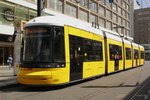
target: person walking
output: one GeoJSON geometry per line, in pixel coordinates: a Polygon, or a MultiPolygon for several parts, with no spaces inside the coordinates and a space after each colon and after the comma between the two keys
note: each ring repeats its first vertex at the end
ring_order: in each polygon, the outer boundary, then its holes
{"type": "Polygon", "coordinates": [[[9,70],[12,66],[13,59],[11,55],[9,55],[8,60],[9,66],[9,70]]]}

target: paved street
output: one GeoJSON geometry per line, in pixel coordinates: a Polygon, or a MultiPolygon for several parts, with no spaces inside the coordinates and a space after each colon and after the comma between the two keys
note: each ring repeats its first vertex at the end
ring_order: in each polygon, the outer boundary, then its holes
{"type": "MultiPolygon", "coordinates": [[[[16,84],[16,76],[14,76],[14,72],[13,68],[9,68],[9,66],[0,66],[0,89],[4,87],[5,86],[9,85],[16,84]]],[[[0,98],[0,100],[1,100],[1,99],[0,98]]]]}
{"type": "Polygon", "coordinates": [[[150,62],[146,62],[145,66],[136,68],[122,72],[106,76],[100,77],[102,78],[93,79],[88,81],[82,82],[75,84],[70,85],[61,87],[28,87],[17,84],[12,86],[11,85],[7,87],[7,86],[1,89],[0,90],[0,100],[129,100],[127,99],[134,100],[148,100],[150,91],[149,92],[150,86],[150,81],[148,81],[149,79],[150,73],[150,67],[149,69],[150,62]],[[144,89],[146,86],[146,90],[144,89]]]}
{"type": "Polygon", "coordinates": [[[8,79],[12,77],[13,77],[13,69],[8,67],[9,66],[0,66],[0,80],[3,80],[8,79]]]}

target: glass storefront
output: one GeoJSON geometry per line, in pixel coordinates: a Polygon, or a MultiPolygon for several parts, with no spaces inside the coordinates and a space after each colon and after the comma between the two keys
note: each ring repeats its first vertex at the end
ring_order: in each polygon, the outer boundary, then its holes
{"type": "MultiPolygon", "coordinates": [[[[3,25],[10,26],[14,27],[15,31],[19,32],[20,34],[21,26],[21,21],[24,20],[22,21],[27,21],[33,18],[37,15],[35,10],[15,4],[4,1],[0,1],[0,25],[3,25]]],[[[11,36],[4,33],[5,34],[3,34],[0,29],[0,66],[3,66],[8,65],[8,62],[7,62],[9,55],[12,55],[13,59],[15,58],[14,51],[14,42],[7,41],[9,40],[7,39],[11,36]],[[3,38],[4,37],[6,38],[3,38]]],[[[13,31],[12,33],[14,33],[13,31]]]]}
{"type": "MultiPolygon", "coordinates": [[[[0,25],[10,26],[14,27],[15,31],[17,31],[17,33],[20,33],[22,28],[21,27],[21,21],[29,21],[31,19],[35,18],[37,15],[37,11],[33,9],[32,9],[19,5],[5,1],[0,1],[0,25]]],[[[4,34],[3,35],[0,29],[0,66],[3,65],[7,65],[7,59],[9,55],[12,55],[13,59],[16,58],[16,54],[14,51],[14,44],[15,46],[14,42],[7,41],[9,40],[7,39],[11,36],[6,34],[8,33],[4,34]],[[13,54],[15,53],[15,55],[13,54]],[[6,38],[3,38],[4,37],[6,38]]],[[[48,15],[49,15],[51,14],[43,13],[43,16],[48,15]]],[[[17,36],[18,39],[16,40],[20,40],[20,37],[21,36],[17,36]]],[[[12,33],[14,33],[13,31],[12,33]]],[[[19,56],[19,53],[18,54],[19,56]]]]}
{"type": "Polygon", "coordinates": [[[15,30],[20,31],[21,20],[27,21],[35,17],[37,16],[35,15],[37,15],[35,10],[29,8],[14,4],[4,1],[0,1],[0,24],[6,25],[10,25],[15,27],[15,30]]]}
{"type": "Polygon", "coordinates": [[[9,56],[11,55],[13,58],[13,46],[9,46],[7,47],[0,47],[0,66],[7,65],[8,65],[8,62],[7,61],[9,56]]]}
{"type": "Polygon", "coordinates": [[[0,1],[0,24],[13,26],[14,16],[14,5],[12,4],[0,1]]]}

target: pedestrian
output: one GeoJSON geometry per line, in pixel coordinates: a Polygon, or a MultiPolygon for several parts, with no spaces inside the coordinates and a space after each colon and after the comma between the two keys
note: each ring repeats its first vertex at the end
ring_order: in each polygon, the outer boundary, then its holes
{"type": "Polygon", "coordinates": [[[115,71],[119,70],[119,53],[116,51],[114,58],[115,68],[114,66],[115,70],[115,71]]]}
{"type": "Polygon", "coordinates": [[[8,60],[9,66],[9,70],[12,66],[13,59],[11,55],[9,55],[8,60]]]}

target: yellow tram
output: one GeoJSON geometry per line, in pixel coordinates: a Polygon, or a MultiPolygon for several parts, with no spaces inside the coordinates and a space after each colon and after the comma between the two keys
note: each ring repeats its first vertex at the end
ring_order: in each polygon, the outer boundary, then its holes
{"type": "Polygon", "coordinates": [[[71,18],[66,18],[62,19],[61,17],[57,16],[47,16],[35,18],[28,22],[24,28],[23,39],[23,50],[21,63],[20,65],[17,79],[20,84],[31,85],[60,85],[69,83],[90,78],[107,74],[125,70],[133,67],[140,66],[144,64],[144,49],[142,46],[129,41],[130,40],[127,36],[126,38],[115,32],[101,28],[93,28],[90,24],[71,18]],[[136,53],[136,58],[135,56],[136,53]]]}

